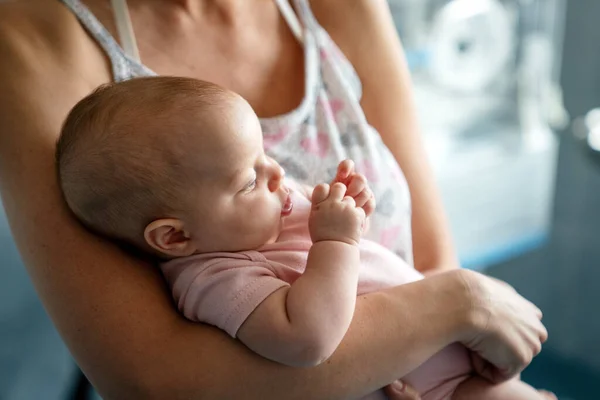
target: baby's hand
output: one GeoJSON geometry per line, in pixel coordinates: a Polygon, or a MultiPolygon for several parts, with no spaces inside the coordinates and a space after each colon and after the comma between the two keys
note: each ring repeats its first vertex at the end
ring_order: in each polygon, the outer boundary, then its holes
{"type": "Polygon", "coordinates": [[[343,183],[337,182],[330,187],[328,184],[321,184],[315,187],[312,196],[312,208],[309,220],[309,230],[313,243],[329,240],[344,242],[355,246],[359,243],[366,216],[363,208],[357,206],[354,199],[350,196],[346,196],[347,188],[343,183]]]}
{"type": "Polygon", "coordinates": [[[370,189],[366,177],[363,175],[355,172],[354,162],[351,160],[345,160],[339,163],[337,173],[331,184],[332,186],[337,182],[343,183],[347,187],[346,196],[349,196],[353,198],[357,207],[360,207],[364,210],[367,217],[371,215],[375,209],[375,199],[373,193],[370,189]]]}

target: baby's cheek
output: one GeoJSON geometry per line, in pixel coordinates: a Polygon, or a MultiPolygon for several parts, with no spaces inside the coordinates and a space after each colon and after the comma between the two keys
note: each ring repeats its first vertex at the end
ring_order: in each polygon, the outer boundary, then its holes
{"type": "Polygon", "coordinates": [[[276,242],[280,235],[283,229],[283,223],[284,223],[283,219],[279,218],[279,219],[275,221],[271,224],[263,224],[263,229],[259,231],[258,230],[255,232],[262,232],[263,242],[261,245],[266,244],[271,244],[276,242]]]}
{"type": "Polygon", "coordinates": [[[281,216],[281,208],[273,206],[267,208],[263,206],[262,212],[257,212],[253,215],[248,217],[253,219],[252,230],[252,234],[259,236],[267,243],[271,243],[275,241],[281,232],[283,225],[283,219],[281,216]]]}

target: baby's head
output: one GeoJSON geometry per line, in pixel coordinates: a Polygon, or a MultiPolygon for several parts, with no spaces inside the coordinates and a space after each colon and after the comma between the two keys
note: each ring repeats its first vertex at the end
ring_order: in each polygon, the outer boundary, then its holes
{"type": "Polygon", "coordinates": [[[288,192],[282,183],[283,169],[264,153],[259,120],[247,102],[236,94],[209,83],[188,78],[152,77],[103,86],[82,100],[72,109],[63,126],[56,153],[59,183],[68,206],[83,224],[102,235],[132,244],[148,252],[167,258],[172,258],[213,251],[237,251],[254,249],[277,238],[281,228],[281,220],[291,209],[288,192]]]}

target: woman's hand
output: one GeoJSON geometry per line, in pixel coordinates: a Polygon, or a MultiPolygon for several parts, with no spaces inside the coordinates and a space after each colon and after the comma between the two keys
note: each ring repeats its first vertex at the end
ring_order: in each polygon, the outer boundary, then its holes
{"type": "Polygon", "coordinates": [[[536,306],[518,294],[510,285],[496,279],[490,278],[476,272],[464,270],[460,274],[464,280],[465,288],[472,298],[473,317],[471,321],[475,329],[461,341],[464,345],[474,352],[473,361],[474,367],[481,376],[493,382],[499,382],[507,380],[515,376],[522,371],[541,350],[542,345],[547,339],[548,333],[541,321],[542,313],[536,306]]]}
{"type": "Polygon", "coordinates": [[[384,388],[384,391],[389,400],[420,400],[421,398],[418,392],[413,388],[401,380],[397,380],[392,383],[384,388]]]}

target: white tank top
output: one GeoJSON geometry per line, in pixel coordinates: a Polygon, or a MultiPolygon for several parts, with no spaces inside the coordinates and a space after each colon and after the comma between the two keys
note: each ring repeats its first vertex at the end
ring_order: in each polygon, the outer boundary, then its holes
{"type": "MultiPolygon", "coordinates": [[[[411,210],[409,190],[405,178],[393,156],[382,141],[379,134],[367,121],[360,105],[361,83],[352,66],[312,14],[307,0],[293,0],[297,14],[286,0],[275,0],[284,18],[304,48],[305,70],[305,97],[297,108],[285,114],[274,117],[261,119],[266,152],[280,163],[288,176],[306,184],[313,185],[331,180],[340,161],[347,158],[355,160],[357,170],[367,176],[377,201],[377,208],[371,219],[371,227],[366,236],[395,252],[409,264],[413,265],[411,226],[411,210]]],[[[156,75],[153,71],[140,62],[125,0],[112,0],[121,46],[79,0],[61,0],[76,16],[82,25],[104,50],[111,61],[113,78],[116,82],[142,76],[156,75]]]]}

